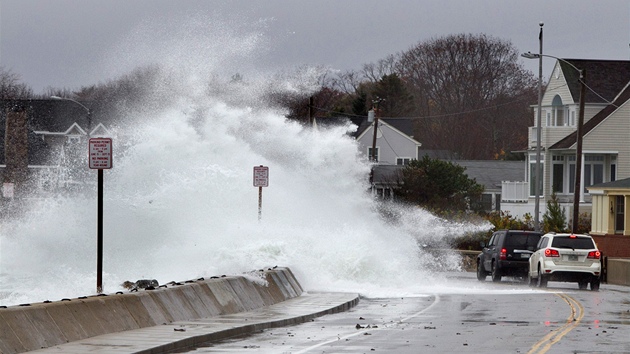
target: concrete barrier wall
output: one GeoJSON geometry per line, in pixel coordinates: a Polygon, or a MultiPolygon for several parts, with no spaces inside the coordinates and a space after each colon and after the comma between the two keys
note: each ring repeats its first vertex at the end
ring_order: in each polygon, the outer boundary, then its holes
{"type": "Polygon", "coordinates": [[[267,269],[263,274],[268,283],[267,287],[253,282],[242,276],[234,276],[203,280],[192,281],[168,287],[130,293],[95,296],[48,303],[40,303],[0,308],[0,353],[6,354],[30,351],[104,334],[170,323],[176,321],[187,320],[248,311],[271,305],[301,295],[303,291],[290,269],[286,268],[267,269]]]}
{"type": "Polygon", "coordinates": [[[612,284],[630,286],[630,259],[608,258],[607,263],[607,283],[612,284]]]}

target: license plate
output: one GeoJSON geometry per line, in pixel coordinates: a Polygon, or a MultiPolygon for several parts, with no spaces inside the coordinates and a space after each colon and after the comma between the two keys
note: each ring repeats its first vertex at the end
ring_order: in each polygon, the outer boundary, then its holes
{"type": "Polygon", "coordinates": [[[528,259],[530,258],[530,254],[526,253],[522,253],[521,256],[522,259],[528,259]]]}
{"type": "Polygon", "coordinates": [[[569,255],[568,258],[569,261],[578,261],[578,256],[576,255],[569,255]]]}

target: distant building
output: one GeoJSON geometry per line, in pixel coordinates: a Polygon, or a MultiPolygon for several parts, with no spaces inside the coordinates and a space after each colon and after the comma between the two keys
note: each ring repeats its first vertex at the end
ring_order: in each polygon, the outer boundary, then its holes
{"type": "MultiPolygon", "coordinates": [[[[628,137],[630,122],[628,118],[630,107],[630,60],[607,60],[563,59],[556,62],[542,99],[541,127],[535,126],[529,128],[529,140],[525,150],[527,159],[522,178],[517,180],[505,180],[503,184],[501,209],[516,217],[521,217],[527,213],[533,215],[535,208],[535,178],[537,130],[541,129],[541,174],[542,188],[539,192],[540,200],[540,219],[546,210],[545,203],[554,192],[569,216],[573,215],[573,205],[575,193],[579,194],[579,212],[591,213],[592,197],[588,189],[595,185],[630,177],[630,141],[628,137]],[[579,72],[573,66],[586,72],[585,81],[588,87],[585,97],[581,174],[576,176],[576,149],[580,94],[579,72]],[[581,190],[574,191],[576,177],[580,179],[581,190]]],[[[537,122],[537,104],[533,104],[535,122],[537,122]]]]}
{"type": "MultiPolygon", "coordinates": [[[[3,198],[10,198],[22,196],[35,192],[39,195],[75,190],[83,183],[83,176],[90,171],[87,166],[87,137],[107,136],[111,134],[101,121],[103,116],[97,109],[89,117],[85,108],[74,102],[63,100],[33,99],[31,100],[0,100],[0,178],[3,184],[3,198]],[[23,125],[24,133],[17,127],[23,125]],[[20,151],[16,151],[15,146],[20,146],[20,151]]],[[[83,102],[84,106],[91,110],[90,102],[83,102]]]]}

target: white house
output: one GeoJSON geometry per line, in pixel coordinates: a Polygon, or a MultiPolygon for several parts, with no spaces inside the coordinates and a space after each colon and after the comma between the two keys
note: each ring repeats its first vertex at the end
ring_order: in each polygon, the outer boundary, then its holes
{"type": "MultiPolygon", "coordinates": [[[[418,158],[418,150],[422,144],[413,138],[413,129],[411,120],[402,118],[386,118],[384,119],[378,119],[378,127],[376,133],[376,161],[378,164],[401,165],[408,164],[410,160],[418,158]]],[[[371,158],[374,139],[374,122],[364,118],[359,121],[353,121],[358,127],[355,137],[360,146],[360,151],[364,153],[367,158],[371,158]]]]}
{"type": "MultiPolygon", "coordinates": [[[[590,213],[592,206],[588,188],[593,185],[630,177],[630,106],[627,102],[630,98],[630,61],[611,60],[562,59],[556,62],[542,99],[541,127],[534,126],[529,129],[528,145],[525,150],[527,157],[523,180],[503,181],[502,186],[501,210],[517,217],[522,217],[525,213],[534,214],[535,203],[535,176],[537,136],[536,130],[541,128],[541,160],[542,190],[540,194],[540,219],[546,210],[546,201],[555,192],[570,219],[573,214],[574,193],[580,193],[580,213],[590,213]],[[584,70],[587,88],[585,98],[581,171],[580,180],[581,190],[575,191],[577,127],[579,112],[580,88],[579,73],[576,69],[584,70]]],[[[536,123],[537,103],[534,108],[536,123]]]]}

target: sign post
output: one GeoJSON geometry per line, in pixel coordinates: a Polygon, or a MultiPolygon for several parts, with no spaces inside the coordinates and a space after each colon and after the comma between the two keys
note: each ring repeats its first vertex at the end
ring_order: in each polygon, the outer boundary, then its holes
{"type": "Polygon", "coordinates": [[[89,141],[89,169],[98,169],[98,178],[97,182],[98,186],[97,196],[97,293],[101,294],[103,291],[102,280],[103,246],[103,169],[112,169],[112,138],[91,138],[89,141]]]}
{"type": "Polygon", "coordinates": [[[254,187],[259,187],[258,214],[258,219],[260,223],[262,213],[262,187],[268,187],[269,179],[269,167],[261,165],[254,167],[253,176],[253,183],[254,187]]]}

